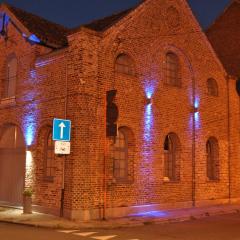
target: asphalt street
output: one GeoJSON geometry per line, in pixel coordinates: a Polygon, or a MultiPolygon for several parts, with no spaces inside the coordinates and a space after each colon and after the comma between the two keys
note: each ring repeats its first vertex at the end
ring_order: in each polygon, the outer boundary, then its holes
{"type": "Polygon", "coordinates": [[[145,226],[122,228],[107,230],[101,230],[97,229],[85,230],[82,229],[78,230],[46,229],[5,223],[0,223],[0,239],[3,240],[95,240],[161,240],[240,240],[240,213],[232,214],[212,217],[208,217],[203,219],[179,223],[159,224],[148,224],[147,222],[145,226]]]}

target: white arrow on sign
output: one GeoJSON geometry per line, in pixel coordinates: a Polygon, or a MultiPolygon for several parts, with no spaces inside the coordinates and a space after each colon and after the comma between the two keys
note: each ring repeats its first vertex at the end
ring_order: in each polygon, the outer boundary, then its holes
{"type": "Polygon", "coordinates": [[[62,121],[59,125],[60,129],[61,127],[60,134],[60,138],[63,139],[63,132],[65,127],[66,127],[64,123],[62,121]]]}

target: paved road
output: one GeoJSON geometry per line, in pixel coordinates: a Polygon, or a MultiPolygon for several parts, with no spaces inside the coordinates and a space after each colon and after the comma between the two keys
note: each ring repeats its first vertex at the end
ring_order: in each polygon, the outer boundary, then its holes
{"type": "Polygon", "coordinates": [[[112,230],[88,230],[70,231],[68,232],[60,230],[46,229],[36,228],[10,224],[0,223],[0,239],[3,240],[240,240],[240,214],[229,214],[231,215],[226,215],[214,217],[210,217],[203,219],[186,222],[169,224],[153,225],[147,225],[138,227],[114,229],[112,230]]]}

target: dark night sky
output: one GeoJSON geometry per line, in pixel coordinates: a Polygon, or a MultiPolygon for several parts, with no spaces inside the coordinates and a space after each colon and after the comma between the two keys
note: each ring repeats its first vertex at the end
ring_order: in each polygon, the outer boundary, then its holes
{"type": "MultiPolygon", "coordinates": [[[[92,20],[100,18],[122,10],[128,8],[137,4],[140,0],[38,0],[40,1],[32,0],[0,0],[0,3],[5,2],[33,13],[43,17],[54,22],[64,25],[68,27],[74,27],[92,20]]],[[[214,20],[223,10],[228,4],[231,0],[188,0],[191,6],[194,13],[200,22],[203,28],[205,28],[211,24],[214,20]]]]}

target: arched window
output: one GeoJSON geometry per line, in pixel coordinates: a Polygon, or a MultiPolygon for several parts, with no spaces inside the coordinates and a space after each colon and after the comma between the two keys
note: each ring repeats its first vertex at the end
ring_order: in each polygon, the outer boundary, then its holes
{"type": "Polygon", "coordinates": [[[180,142],[178,137],[175,133],[171,133],[166,136],[164,144],[164,180],[169,181],[176,181],[180,180],[180,142]]]}
{"type": "Polygon", "coordinates": [[[209,180],[218,180],[219,178],[219,148],[217,139],[211,136],[207,142],[206,146],[207,162],[207,176],[209,180]]]}
{"type": "Polygon", "coordinates": [[[133,175],[134,167],[133,163],[134,155],[134,148],[135,146],[133,134],[131,130],[129,128],[125,127],[121,127],[118,131],[118,135],[115,139],[114,143],[111,147],[111,155],[113,162],[113,175],[116,181],[119,182],[133,181],[133,175]]]}
{"type": "Polygon", "coordinates": [[[10,55],[7,61],[7,63],[6,76],[4,80],[3,93],[3,98],[7,98],[14,97],[15,95],[16,89],[17,71],[17,59],[15,55],[10,55]]]}
{"type": "Polygon", "coordinates": [[[55,160],[54,147],[54,143],[52,139],[52,131],[49,129],[46,134],[45,139],[45,147],[44,154],[45,152],[44,166],[44,170],[45,180],[49,181],[53,181],[55,174],[55,160]]]}
{"type": "Polygon", "coordinates": [[[121,54],[116,58],[115,65],[115,70],[116,72],[125,74],[130,75],[135,75],[134,66],[132,59],[127,55],[125,54],[121,54]]]}
{"type": "Polygon", "coordinates": [[[173,86],[181,86],[180,71],[180,64],[179,59],[177,55],[171,52],[168,52],[166,55],[166,83],[173,86]]]}
{"type": "Polygon", "coordinates": [[[218,96],[218,86],[216,80],[212,78],[211,78],[207,80],[207,84],[208,94],[211,96],[218,96]]]}

